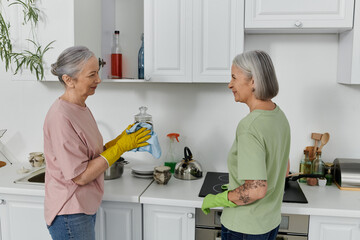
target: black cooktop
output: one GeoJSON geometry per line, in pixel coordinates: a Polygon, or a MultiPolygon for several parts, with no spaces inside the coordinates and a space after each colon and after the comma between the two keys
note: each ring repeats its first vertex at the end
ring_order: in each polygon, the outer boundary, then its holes
{"type": "MultiPolygon", "coordinates": [[[[207,172],[204,182],[198,196],[200,197],[204,197],[208,194],[216,194],[222,192],[221,186],[224,184],[228,183],[229,181],[228,173],[222,172],[207,172]]],[[[286,184],[283,198],[283,202],[298,203],[308,203],[308,202],[297,181],[288,181],[286,184]]]]}

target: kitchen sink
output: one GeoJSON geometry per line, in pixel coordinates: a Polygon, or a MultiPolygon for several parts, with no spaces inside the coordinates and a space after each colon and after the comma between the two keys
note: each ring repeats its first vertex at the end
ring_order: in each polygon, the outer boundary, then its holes
{"type": "Polygon", "coordinates": [[[42,168],[32,172],[26,176],[21,178],[14,181],[14,183],[26,184],[43,185],[44,185],[45,181],[45,167],[42,168]]]}

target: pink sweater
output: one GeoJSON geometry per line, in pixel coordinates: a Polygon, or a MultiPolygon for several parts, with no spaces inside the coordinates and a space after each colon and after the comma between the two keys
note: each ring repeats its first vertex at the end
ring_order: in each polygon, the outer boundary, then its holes
{"type": "Polygon", "coordinates": [[[95,120],[89,108],[70,103],[60,99],[57,99],[48,111],[44,124],[44,151],[46,163],[45,188],[45,218],[47,225],[51,225],[56,215],[73,214],[77,213],[94,214],[101,203],[104,189],[104,178],[102,174],[93,181],[83,186],[76,185],[72,180],[86,169],[89,161],[99,156],[103,149],[103,140],[98,128],[95,120]]]}

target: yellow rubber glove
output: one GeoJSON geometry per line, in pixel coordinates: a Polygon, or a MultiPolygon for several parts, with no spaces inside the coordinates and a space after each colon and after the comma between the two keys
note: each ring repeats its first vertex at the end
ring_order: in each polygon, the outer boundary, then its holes
{"type": "Polygon", "coordinates": [[[210,208],[219,207],[236,207],[237,205],[228,199],[228,194],[229,190],[228,190],[221,193],[215,195],[213,194],[208,194],[204,199],[202,205],[202,210],[206,215],[210,212],[210,208]]]}
{"type": "Polygon", "coordinates": [[[120,158],[121,155],[125,152],[131,150],[135,148],[142,147],[148,145],[149,143],[145,142],[152,136],[148,135],[151,131],[146,128],[142,128],[137,131],[133,133],[129,134],[125,133],[117,140],[116,144],[110,147],[100,154],[108,163],[109,167],[120,158]]]}
{"type": "Polygon", "coordinates": [[[130,130],[131,126],[132,128],[134,124],[129,125],[120,135],[119,135],[114,139],[110,141],[105,144],[105,149],[107,149],[115,145],[118,140],[125,134],[126,134],[126,130],[130,130]]]}

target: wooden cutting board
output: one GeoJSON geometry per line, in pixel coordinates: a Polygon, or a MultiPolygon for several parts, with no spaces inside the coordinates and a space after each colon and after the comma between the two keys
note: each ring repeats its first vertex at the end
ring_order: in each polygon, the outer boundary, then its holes
{"type": "Polygon", "coordinates": [[[340,190],[356,191],[360,191],[360,188],[359,188],[353,187],[355,188],[349,187],[341,187],[336,181],[335,183],[340,190]]]}
{"type": "Polygon", "coordinates": [[[6,165],[6,162],[2,161],[0,161],[0,168],[6,165]]]}

